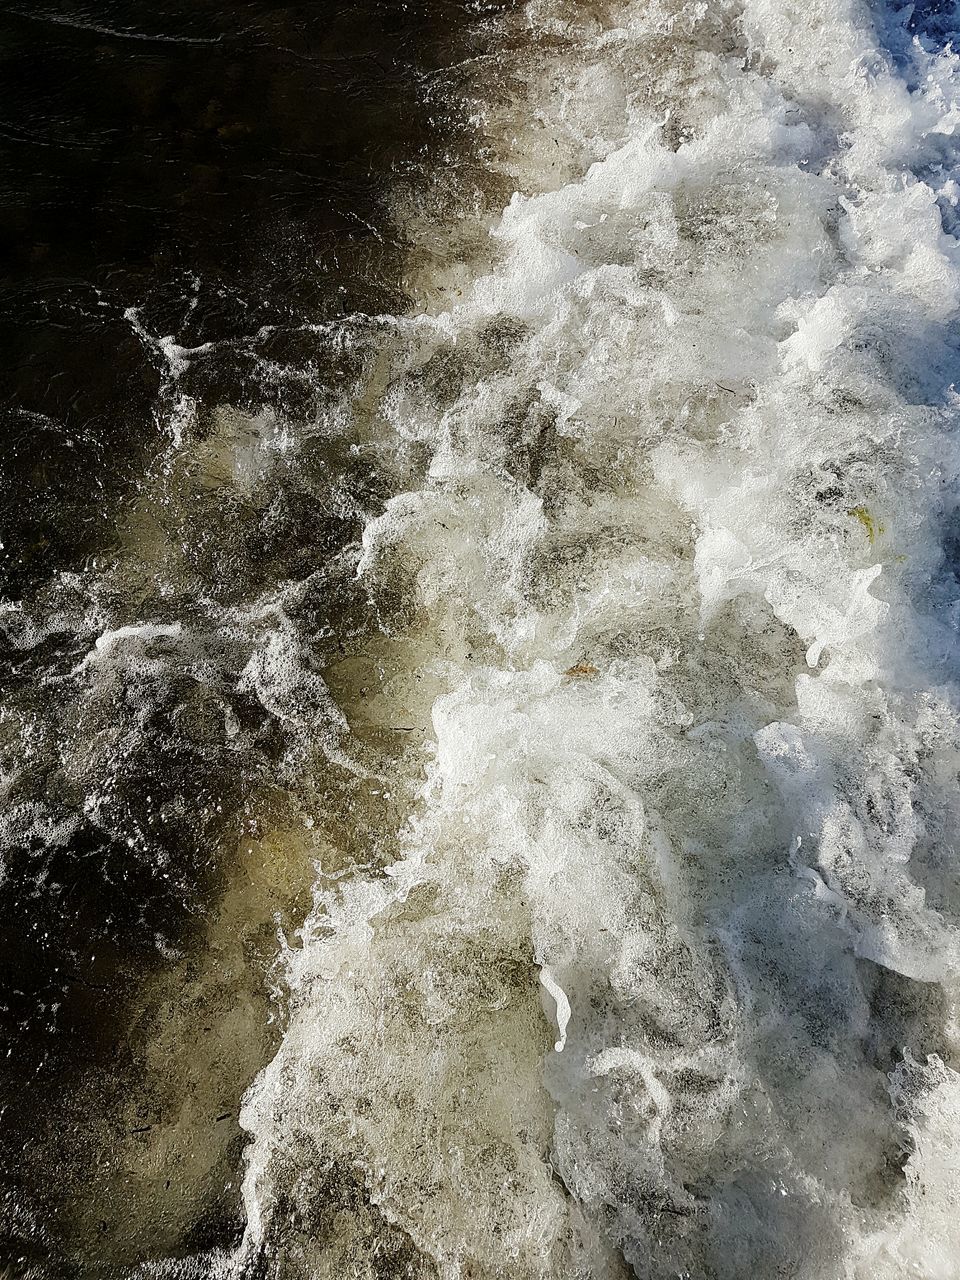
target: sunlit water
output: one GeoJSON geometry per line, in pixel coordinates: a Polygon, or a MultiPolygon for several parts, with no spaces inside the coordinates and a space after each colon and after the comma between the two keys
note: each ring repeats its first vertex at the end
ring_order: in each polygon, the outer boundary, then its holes
{"type": "Polygon", "coordinates": [[[419,163],[391,161],[376,196],[385,248],[364,297],[336,304],[356,273],[346,252],[323,298],[226,333],[168,322],[134,295],[118,314],[156,376],[154,457],[112,498],[111,535],[86,563],[66,559],[3,606],[15,683],[7,711],[6,885],[22,932],[41,922],[48,988],[28,990],[10,1048],[40,1074],[27,1091],[9,1074],[13,1138],[23,1152],[7,1196],[12,1274],[289,1280],[406,1277],[442,1280],[954,1280],[960,1274],[958,629],[958,249],[960,73],[950,8],[843,1],[533,3],[461,13],[446,57],[407,72],[425,113],[419,163]],[[86,995],[78,1060],[59,1037],[56,964],[86,995]]]}

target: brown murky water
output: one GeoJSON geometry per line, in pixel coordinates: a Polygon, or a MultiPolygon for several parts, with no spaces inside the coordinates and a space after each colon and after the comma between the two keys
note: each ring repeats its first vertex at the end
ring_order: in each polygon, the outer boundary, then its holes
{"type": "Polygon", "coordinates": [[[241,1229],[239,1099],[276,1044],[284,1015],[270,991],[278,941],[307,914],[320,851],[315,833],[363,802],[364,780],[304,783],[311,690],[299,712],[263,706],[253,685],[235,691],[258,640],[244,611],[272,587],[301,582],[290,632],[306,619],[315,650],[292,658],[308,667],[337,656],[328,679],[347,715],[362,719],[361,672],[348,670],[351,650],[371,628],[363,600],[342,600],[324,581],[390,488],[384,464],[321,439],[299,441],[295,460],[272,469],[268,487],[233,483],[238,456],[282,433],[284,421],[320,418],[356,378],[364,360],[325,341],[318,327],[342,315],[406,309],[405,240],[394,209],[426,192],[440,155],[474,166],[458,67],[473,55],[487,7],[455,3],[192,3],[31,4],[0,7],[4,269],[0,291],[4,616],[2,747],[7,775],[2,883],[2,1245],[15,1274],[103,1276],[144,1261],[232,1244],[241,1229]],[[156,339],[168,333],[206,357],[180,370],[156,339]],[[108,637],[148,617],[162,631],[154,641],[108,637]],[[190,660],[161,629],[175,620],[196,638],[190,660]]]}

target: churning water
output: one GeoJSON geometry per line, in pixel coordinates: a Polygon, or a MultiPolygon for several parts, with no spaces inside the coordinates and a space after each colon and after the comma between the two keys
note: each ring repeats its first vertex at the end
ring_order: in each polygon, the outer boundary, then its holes
{"type": "Polygon", "coordinates": [[[14,1277],[434,1280],[955,1280],[960,1274],[960,729],[958,697],[960,426],[960,60],[950,45],[956,6],[833,0],[533,0],[523,5],[235,6],[133,27],[114,6],[46,7],[118,59],[138,40],[150,48],[143,145],[169,146],[155,161],[113,155],[112,125],[71,160],[115,198],[156,203],[153,254],[114,244],[104,214],[82,284],[46,268],[47,242],[22,219],[23,277],[42,281],[51,360],[110,401],[70,443],[70,405],[43,411],[19,388],[20,465],[6,516],[12,582],[4,608],[3,810],[5,1253],[14,1277]],[[53,306],[97,319],[96,359],[57,336],[53,306]],[[158,101],[190,121],[150,125],[158,101]]]}

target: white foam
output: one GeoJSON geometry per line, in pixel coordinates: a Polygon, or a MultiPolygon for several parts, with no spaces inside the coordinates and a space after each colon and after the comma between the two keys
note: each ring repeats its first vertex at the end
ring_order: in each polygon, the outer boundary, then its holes
{"type": "Polygon", "coordinates": [[[957,160],[946,148],[960,102],[959,61],[855,2],[619,3],[593,7],[539,0],[502,82],[486,81],[488,120],[513,140],[498,163],[521,187],[493,225],[495,260],[440,314],[411,321],[383,403],[384,449],[421,447],[428,459],[366,529],[359,573],[374,597],[403,595],[439,694],[432,711],[433,758],[390,877],[360,877],[320,892],[290,970],[292,1021],[281,1051],[246,1101],[248,1234],[238,1266],[266,1249],[282,1275],[322,1275],[398,1230],[427,1275],[526,1276],[783,1276],[950,1275],[957,1090],[950,1065],[915,1072],[908,1108],[888,1092],[909,1059],[956,1055],[958,864],[955,529],[958,469],[954,323],[960,302],[957,243],[942,223],[957,160]],[[361,1188],[336,1227],[295,1227],[275,1206],[292,1202],[308,1225],[347,1176],[361,1188]]]}
{"type": "Polygon", "coordinates": [[[566,1041],[567,1026],[571,1016],[571,1008],[569,999],[563,989],[547,968],[540,968],[540,981],[544,988],[548,992],[554,1003],[557,1028],[559,1035],[554,1047],[557,1053],[562,1052],[566,1041]]]}

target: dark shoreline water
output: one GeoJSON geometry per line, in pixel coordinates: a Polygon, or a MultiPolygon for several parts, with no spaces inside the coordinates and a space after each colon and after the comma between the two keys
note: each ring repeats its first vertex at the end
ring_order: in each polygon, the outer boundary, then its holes
{"type": "MultiPolygon", "coordinates": [[[[5,790],[0,891],[0,1091],[3,1206],[0,1258],[18,1276],[106,1276],[148,1259],[230,1245],[240,1232],[238,1097],[270,1051],[266,998],[278,910],[306,909],[308,881],[254,905],[238,949],[207,962],[211,913],[229,887],[237,841],[298,820],[281,764],[289,743],[255,698],[232,698],[239,729],[225,742],[208,728],[249,654],[205,597],[234,608],[273,582],[307,577],[358,537],[359,523],[317,510],[326,467],[348,476],[353,463],[324,458],[273,478],[271,500],[224,511],[216,491],[165,471],[171,430],[169,370],[150,334],[213,349],[186,382],[202,439],[218,439],[217,409],[313,413],[318,383],[352,376],[334,360],[319,376],[315,325],[342,314],[404,310],[403,243],[390,215],[397,191],[423,189],[441,148],[456,147],[463,119],[443,103],[443,68],[469,55],[479,7],[456,0],[354,4],[197,1],[125,3],[0,4],[0,332],[3,647],[0,662],[5,704],[0,752],[12,780],[5,790]],[[149,1141],[169,1101],[145,1075],[165,1053],[195,1055],[221,1113],[204,1121],[211,1173],[139,1195],[159,1202],[140,1213],[122,1170],[124,1143],[149,1141]],[[83,664],[102,628],[154,617],[203,615],[205,655],[192,676],[170,655],[86,689],[83,664]],[[177,1042],[190,1033],[240,1037],[226,1051],[177,1042]],[[240,1031],[228,1028],[231,1003],[246,1009],[240,1031]],[[159,560],[128,544],[157,541],[159,560]],[[207,1009],[204,983],[219,992],[217,1011],[207,1009]],[[46,620],[39,640],[24,618],[46,620]]],[[[314,628],[350,627],[350,605],[315,604],[314,628]]],[[[357,477],[359,507],[378,501],[376,476],[357,477]]]]}
{"type": "MultiPolygon", "coordinates": [[[[55,563],[71,563],[102,540],[102,505],[141,470],[143,455],[156,447],[148,432],[159,374],[123,313],[142,306],[145,327],[189,345],[240,338],[270,324],[291,327],[345,312],[402,308],[397,242],[384,201],[398,181],[421,185],[431,150],[458,125],[425,95],[423,73],[465,54],[457,45],[472,6],[433,0],[415,5],[249,4],[6,4],[0,8],[0,159],[2,166],[0,341],[3,345],[4,486],[17,519],[4,530],[4,573],[8,593],[44,576],[55,563]]],[[[209,394],[235,402],[257,402],[264,392],[236,367],[224,369],[209,394]]]]}

